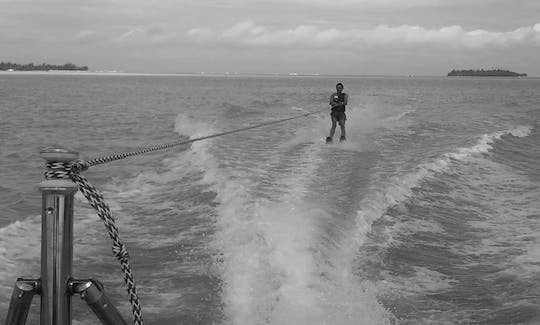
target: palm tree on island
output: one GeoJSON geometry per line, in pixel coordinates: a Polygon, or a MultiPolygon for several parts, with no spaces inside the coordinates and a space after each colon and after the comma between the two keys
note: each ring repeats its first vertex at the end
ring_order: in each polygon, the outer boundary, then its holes
{"type": "Polygon", "coordinates": [[[72,63],[68,63],[61,65],[53,65],[45,63],[41,63],[40,65],[35,65],[32,63],[24,64],[20,64],[8,62],[0,62],[0,71],[48,71],[52,70],[67,71],[88,71],[88,66],[83,66],[79,67],[72,63]]]}
{"type": "Polygon", "coordinates": [[[449,76],[470,76],[493,77],[491,76],[500,77],[525,77],[528,75],[525,73],[518,73],[507,70],[500,69],[496,69],[484,70],[485,69],[475,70],[470,69],[468,70],[456,70],[454,69],[446,75],[449,76]]]}

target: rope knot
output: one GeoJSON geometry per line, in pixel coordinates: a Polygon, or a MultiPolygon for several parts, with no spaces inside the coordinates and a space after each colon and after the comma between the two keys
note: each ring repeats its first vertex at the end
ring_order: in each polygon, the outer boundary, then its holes
{"type": "Polygon", "coordinates": [[[45,178],[49,180],[50,179],[66,179],[71,178],[72,175],[77,174],[88,169],[90,165],[86,161],[80,160],[72,162],[47,162],[46,167],[45,178]]]}
{"type": "Polygon", "coordinates": [[[85,171],[89,169],[90,165],[89,163],[83,160],[75,160],[77,161],[73,161],[68,167],[68,169],[71,173],[76,174],[85,171]]]}
{"type": "Polygon", "coordinates": [[[113,244],[112,250],[115,256],[119,261],[124,262],[128,262],[129,260],[129,254],[125,245],[123,243],[121,244],[113,244]]]}
{"type": "Polygon", "coordinates": [[[105,203],[102,196],[95,187],[90,184],[83,175],[79,174],[80,171],[85,170],[90,166],[95,165],[90,161],[79,161],[73,161],[67,169],[71,178],[78,186],[81,193],[85,196],[92,207],[96,210],[98,215],[102,220],[109,233],[109,237],[113,240],[112,251],[115,256],[120,262],[123,274],[124,280],[126,284],[133,310],[134,322],[135,325],[143,325],[142,312],[137,295],[135,283],[131,270],[129,260],[129,255],[126,247],[120,240],[120,236],[113,217],[109,208],[105,203]]]}

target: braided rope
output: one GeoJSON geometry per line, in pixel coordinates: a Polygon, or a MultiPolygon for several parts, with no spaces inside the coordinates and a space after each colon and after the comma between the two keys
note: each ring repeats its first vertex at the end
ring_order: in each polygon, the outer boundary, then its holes
{"type": "Polygon", "coordinates": [[[48,171],[44,174],[47,179],[62,178],[69,178],[75,182],[92,207],[96,210],[98,215],[104,223],[109,235],[113,242],[112,249],[113,253],[120,263],[123,274],[124,282],[126,283],[134,319],[134,324],[139,325],[143,325],[142,313],[137,294],[136,287],[129,261],[129,256],[126,246],[120,241],[119,230],[115,223],[115,221],[109,208],[106,204],[102,195],[86,178],[79,174],[79,172],[88,168],[88,163],[81,161],[76,161],[71,163],[57,162],[46,163],[48,171]]]}
{"type": "Polygon", "coordinates": [[[146,148],[136,151],[128,152],[107,156],[91,159],[83,163],[87,168],[96,165],[103,164],[114,161],[124,159],[131,156],[137,155],[169,148],[176,146],[183,145],[203,140],[240,132],[265,126],[279,123],[320,113],[328,109],[324,109],[322,110],[316,111],[278,120],[263,123],[256,125],[213,134],[192,139],[179,141],[166,144],[157,145],[152,147],[146,148]]]}
{"type": "Polygon", "coordinates": [[[179,141],[171,143],[158,145],[140,150],[91,159],[86,161],[80,160],[68,163],[60,162],[48,162],[46,166],[47,170],[45,174],[46,179],[71,179],[77,184],[79,189],[87,199],[104,223],[109,235],[113,242],[112,249],[114,255],[120,262],[132,309],[135,325],[143,325],[142,312],[137,295],[135,282],[130,268],[129,257],[126,246],[121,242],[118,229],[109,207],[105,203],[102,194],[79,173],[93,166],[123,159],[132,156],[165,149],[194,142],[226,135],[248,130],[320,113],[327,110],[326,109],[268,122],[224,132],[213,134],[192,139],[179,141]]]}

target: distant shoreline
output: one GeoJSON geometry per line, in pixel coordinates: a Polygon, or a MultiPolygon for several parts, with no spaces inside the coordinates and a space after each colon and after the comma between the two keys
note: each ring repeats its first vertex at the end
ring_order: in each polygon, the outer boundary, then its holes
{"type": "Polygon", "coordinates": [[[525,73],[518,73],[507,70],[498,69],[486,70],[483,69],[479,70],[474,70],[453,70],[446,75],[449,76],[464,76],[487,77],[525,77],[528,75],[525,73]]]}
{"type": "Polygon", "coordinates": [[[42,63],[38,65],[34,65],[33,63],[23,64],[14,63],[10,62],[0,62],[0,71],[7,71],[11,72],[18,71],[88,71],[88,66],[78,66],[72,63],[68,63],[61,65],[53,65],[45,63],[42,63]]]}

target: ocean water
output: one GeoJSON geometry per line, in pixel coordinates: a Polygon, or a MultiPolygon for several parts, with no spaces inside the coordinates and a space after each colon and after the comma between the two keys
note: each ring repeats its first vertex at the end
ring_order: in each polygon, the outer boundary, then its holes
{"type": "MultiPolygon", "coordinates": [[[[41,195],[37,186],[43,179],[44,164],[38,150],[51,146],[71,147],[85,159],[226,131],[328,108],[327,100],[337,82],[343,82],[349,97],[346,143],[324,144],[331,123],[327,112],[93,167],[83,174],[101,191],[115,216],[123,240],[128,247],[146,324],[358,324],[540,324],[540,92],[540,79],[360,77],[198,76],[158,75],[26,74],[2,73],[0,77],[0,318],[5,319],[13,286],[17,276],[39,277],[40,261],[41,195]]],[[[111,253],[111,244],[103,224],[79,192],[75,204],[74,277],[99,279],[127,321],[131,322],[130,308],[119,265],[111,253]]],[[[100,324],[83,301],[74,296],[74,324],[100,324]]],[[[39,297],[35,297],[28,323],[39,323],[39,297]]]]}

